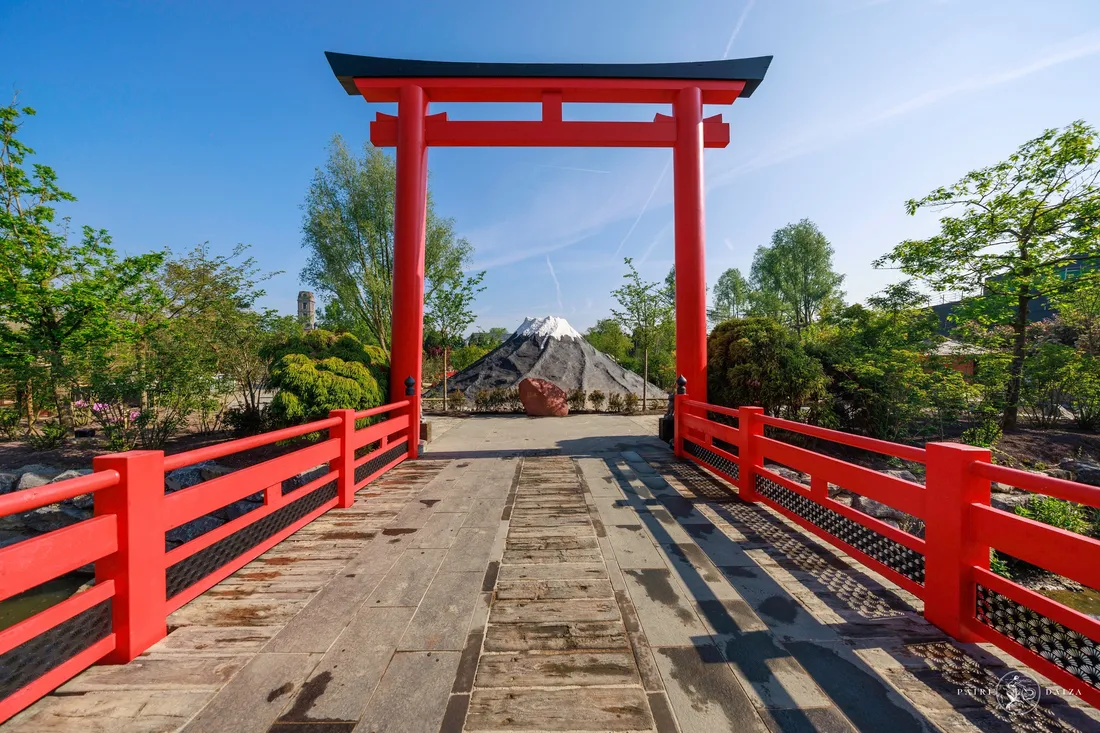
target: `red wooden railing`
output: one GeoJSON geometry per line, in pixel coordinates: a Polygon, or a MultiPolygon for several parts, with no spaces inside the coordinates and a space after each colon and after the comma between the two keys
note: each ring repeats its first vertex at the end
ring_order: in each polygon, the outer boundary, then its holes
{"type": "Polygon", "coordinates": [[[167,616],[331,508],[352,506],[356,491],[407,458],[411,439],[408,399],[366,411],[336,410],[327,419],[169,456],[160,451],[133,451],[94,458],[92,474],[0,497],[0,517],[21,513],[90,493],[94,496],[94,517],[0,549],[0,602],[94,562],[95,585],[0,632],[0,724],[93,663],[127,663],[165,636],[167,616]],[[165,472],[327,430],[326,438],[280,456],[166,495],[164,485],[165,472]],[[247,513],[170,550],[166,550],[166,532],[258,493],[263,501],[247,513]],[[298,488],[285,482],[313,468],[318,474],[298,488]]]}
{"type": "Polygon", "coordinates": [[[675,452],[734,484],[741,499],[765,504],[922,599],[926,619],[960,641],[992,643],[1044,675],[1056,685],[1095,706],[1100,705],[1100,621],[991,572],[990,548],[1100,590],[1100,541],[993,508],[990,504],[991,481],[1093,507],[1100,507],[1100,488],[991,464],[990,450],[953,443],[930,443],[924,449],[853,435],[769,416],[759,407],[726,408],[694,401],[678,393],[675,404],[675,452]],[[765,427],[836,443],[925,465],[925,486],[862,467],[765,435],[765,427]],[[921,538],[828,497],[830,483],[908,514],[925,524],[921,538]],[[768,460],[810,476],[809,485],[791,480],[767,467],[768,460]]]}

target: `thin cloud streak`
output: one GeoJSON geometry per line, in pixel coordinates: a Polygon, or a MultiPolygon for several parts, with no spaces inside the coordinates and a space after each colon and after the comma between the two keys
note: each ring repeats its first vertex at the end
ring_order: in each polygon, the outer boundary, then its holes
{"type": "Polygon", "coordinates": [[[662,242],[669,231],[672,227],[674,222],[670,221],[657,233],[639,261],[639,266],[645,264],[648,260],[652,252],[657,245],[662,242]]]}
{"type": "Polygon", "coordinates": [[[610,170],[593,169],[567,166],[563,166],[544,164],[540,164],[535,167],[569,171],[583,172],[601,174],[611,174],[610,170]]]}
{"type": "Polygon", "coordinates": [[[667,174],[672,161],[670,156],[640,211],[627,233],[615,251],[616,256],[620,253],[623,247],[635,229],[648,208],[662,182],[667,174]]]}
{"type": "Polygon", "coordinates": [[[749,0],[738,19],[738,20],[731,33],[722,57],[724,59],[728,58],[732,47],[735,40],[739,34],[750,12],[755,4],[755,0],[749,0]]]}
{"type": "Polygon", "coordinates": [[[828,148],[850,139],[860,133],[894,119],[908,115],[961,94],[977,92],[1018,80],[1053,67],[1076,60],[1100,54],[1100,30],[1075,37],[1047,50],[1046,54],[1024,65],[998,72],[973,75],[960,81],[918,94],[904,101],[865,110],[862,115],[830,124],[815,123],[814,127],[777,148],[737,165],[711,179],[707,191],[727,185],[739,176],[828,148]]]}
{"type": "Polygon", "coordinates": [[[557,277],[549,255],[546,255],[546,263],[555,287],[558,308],[560,313],[564,313],[564,308],[562,300],[562,296],[560,283],[557,277]]]}

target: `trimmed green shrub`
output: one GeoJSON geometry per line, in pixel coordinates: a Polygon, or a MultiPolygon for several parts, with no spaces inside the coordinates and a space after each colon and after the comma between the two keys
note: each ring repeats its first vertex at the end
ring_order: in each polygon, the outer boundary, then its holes
{"type": "Polygon", "coordinates": [[[806,354],[796,334],[771,318],[751,317],[730,320],[716,326],[708,338],[708,396],[712,403],[735,408],[745,405],[761,405],[769,415],[783,413],[795,418],[803,407],[820,396],[824,392],[825,378],[820,362],[806,354]]]}
{"type": "Polygon", "coordinates": [[[332,357],[316,360],[304,354],[290,353],[280,358],[271,368],[271,384],[279,390],[271,404],[272,414],[281,422],[292,423],[323,418],[333,409],[365,409],[383,404],[384,394],[370,367],[362,363],[332,357]]]}
{"type": "Polygon", "coordinates": [[[594,390],[587,396],[592,405],[594,410],[598,412],[602,410],[606,398],[603,392],[599,390],[594,390]]]}
{"type": "Polygon", "coordinates": [[[612,393],[608,398],[608,412],[621,412],[624,407],[624,399],[622,394],[618,393],[612,393]]]}
{"type": "Polygon", "coordinates": [[[570,411],[578,412],[584,409],[588,399],[588,394],[583,390],[578,388],[571,391],[568,396],[567,400],[570,411]]]}
{"type": "Polygon", "coordinates": [[[623,412],[627,414],[633,414],[637,412],[640,400],[639,396],[633,393],[626,393],[623,399],[623,412]]]}

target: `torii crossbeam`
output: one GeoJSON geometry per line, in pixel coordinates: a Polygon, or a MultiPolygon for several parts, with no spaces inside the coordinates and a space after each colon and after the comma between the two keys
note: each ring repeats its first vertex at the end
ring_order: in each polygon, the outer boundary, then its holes
{"type": "MultiPolygon", "coordinates": [[[[398,103],[398,115],[378,113],[370,128],[373,145],[397,148],[397,173],[391,374],[391,395],[394,400],[404,399],[404,375],[414,375],[415,391],[410,412],[411,426],[419,425],[422,365],[427,178],[427,147],[432,146],[471,147],[662,147],[673,148],[676,285],[676,361],[692,399],[706,401],[706,307],[703,148],[725,148],[730,142],[729,126],[720,115],[703,118],[703,105],[730,105],[738,98],[749,97],[764,78],[772,57],[670,64],[530,64],[439,62],[359,56],[326,52],[331,68],[349,95],[358,95],[373,103],[398,103]],[[541,121],[461,121],[448,119],[447,114],[429,114],[429,102],[542,103],[541,121]],[[563,120],[564,103],[669,104],[673,115],[657,114],[652,122],[584,122],[563,120]]],[[[417,457],[415,433],[410,439],[410,457],[417,457]]]]}

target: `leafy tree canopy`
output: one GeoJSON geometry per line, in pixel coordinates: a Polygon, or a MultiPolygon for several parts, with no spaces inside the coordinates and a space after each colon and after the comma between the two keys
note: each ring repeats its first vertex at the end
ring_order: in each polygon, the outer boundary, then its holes
{"type": "MultiPolygon", "coordinates": [[[[323,322],[358,333],[388,352],[391,344],[394,204],[396,175],[394,159],[366,143],[361,157],[354,156],[339,135],[331,142],[327,164],[316,171],[303,205],[303,244],[310,256],[301,278],[320,292],[327,302],[322,317],[323,322]]],[[[472,253],[472,245],[455,234],[453,221],[436,215],[430,194],[428,199],[425,262],[425,298],[430,300],[436,288],[461,274],[472,253]]]]}
{"type": "Polygon", "coordinates": [[[988,325],[1010,325],[1012,356],[1006,389],[1003,426],[1008,429],[1016,426],[1026,348],[1027,315],[1030,301],[1038,296],[1058,294],[1078,284],[1065,278],[1066,267],[1100,258],[1100,147],[1095,129],[1080,120],[1062,129],[1050,129],[1021,146],[1003,162],[967,173],[956,184],[936,189],[923,198],[910,200],[906,206],[911,216],[921,210],[958,212],[941,218],[939,233],[926,239],[904,241],[875,263],[877,267],[894,266],[940,290],[961,290],[982,295],[970,301],[963,317],[976,318],[988,325]]]}
{"type": "Polygon", "coordinates": [[[715,327],[708,339],[708,396],[713,403],[727,406],[760,405],[771,415],[784,414],[799,419],[803,407],[820,397],[826,383],[820,363],[805,352],[796,334],[775,320],[759,317],[727,320],[715,327]]]}
{"type": "Polygon", "coordinates": [[[840,288],[844,276],[834,272],[832,262],[833,248],[815,224],[807,218],[774,231],[770,245],[759,247],[754,256],[751,274],[755,301],[751,311],[755,314],[766,315],[780,319],[800,333],[817,319],[826,308],[841,303],[843,294],[840,288]]]}

